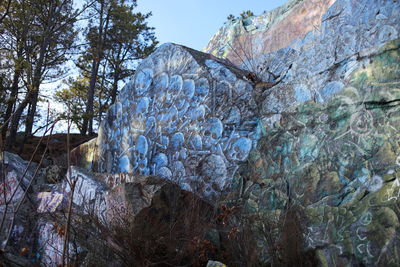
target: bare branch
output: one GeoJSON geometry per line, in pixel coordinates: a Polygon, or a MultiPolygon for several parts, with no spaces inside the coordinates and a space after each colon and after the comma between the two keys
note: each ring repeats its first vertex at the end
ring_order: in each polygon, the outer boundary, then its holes
{"type": "Polygon", "coordinates": [[[10,11],[11,5],[12,0],[8,0],[5,12],[0,18],[0,25],[5,18],[6,18],[10,11]]]}

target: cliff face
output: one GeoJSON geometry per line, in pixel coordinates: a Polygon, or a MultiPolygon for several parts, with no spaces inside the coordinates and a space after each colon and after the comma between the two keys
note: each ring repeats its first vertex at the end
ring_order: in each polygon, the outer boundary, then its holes
{"type": "MultiPolygon", "coordinates": [[[[322,101],[311,100],[299,105],[291,106],[282,105],[282,110],[276,110],[274,115],[264,115],[268,125],[257,147],[250,154],[249,163],[237,172],[241,174],[236,181],[236,197],[243,201],[247,214],[268,217],[271,212],[285,213],[289,205],[299,205],[305,217],[303,224],[306,247],[310,249],[317,249],[321,262],[326,262],[328,266],[347,264],[356,265],[360,263],[370,266],[399,263],[399,259],[395,256],[398,252],[399,211],[399,161],[400,157],[399,134],[399,105],[400,93],[399,86],[400,40],[397,39],[378,48],[364,60],[361,68],[352,71],[345,80],[329,82],[324,90],[330,94],[337,90],[328,100],[322,101]]],[[[266,93],[264,107],[271,109],[279,100],[269,98],[274,94],[266,93]]],[[[289,96],[283,94],[284,87],[279,86],[281,99],[287,100],[289,96]]]]}
{"type": "Polygon", "coordinates": [[[215,245],[224,250],[232,240],[248,250],[234,253],[242,264],[294,264],[303,258],[308,263],[330,266],[360,266],[399,265],[400,133],[400,5],[399,1],[338,0],[334,1],[291,1],[283,7],[248,21],[237,21],[223,27],[207,48],[239,65],[255,67],[246,71],[228,61],[175,44],[165,44],[140,64],[133,79],[122,91],[100,128],[98,138],[82,146],[73,153],[76,164],[101,173],[95,175],[74,169],[75,176],[82,180],[73,203],[80,209],[88,200],[106,215],[117,206],[129,206],[135,216],[141,212],[157,212],[160,201],[165,183],[178,185],[216,206],[223,202],[222,216],[216,217],[223,224],[213,229],[215,245]],[[257,47],[243,63],[232,56],[241,39],[247,48],[257,47]],[[230,221],[232,228],[226,229],[234,210],[241,213],[230,221]],[[241,33],[233,38],[234,31],[241,33]]]}

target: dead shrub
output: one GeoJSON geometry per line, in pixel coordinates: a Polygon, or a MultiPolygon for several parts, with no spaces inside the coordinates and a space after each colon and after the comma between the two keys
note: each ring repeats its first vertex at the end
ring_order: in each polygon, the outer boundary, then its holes
{"type": "Polygon", "coordinates": [[[207,232],[212,226],[214,215],[214,208],[192,193],[181,190],[177,185],[166,184],[152,197],[152,204],[142,210],[135,216],[128,210],[113,212],[117,215],[110,221],[102,220],[94,215],[74,215],[74,223],[71,224],[77,236],[78,242],[89,252],[98,256],[91,258],[90,266],[99,266],[113,261],[119,266],[175,266],[180,265],[205,266],[208,260],[215,252],[215,247],[210,241],[205,239],[207,232]],[[97,258],[97,262],[93,261],[97,258]]]}
{"type": "Polygon", "coordinates": [[[217,209],[194,194],[181,189],[176,185],[167,183],[153,196],[151,205],[141,210],[135,217],[129,209],[122,207],[114,212],[115,216],[110,220],[101,220],[93,214],[81,215],[74,213],[71,229],[72,234],[76,240],[87,252],[85,264],[89,266],[114,266],[205,266],[208,260],[217,260],[223,262],[229,266],[313,266],[317,264],[314,253],[304,251],[303,227],[304,221],[301,208],[294,205],[287,204],[284,208],[256,214],[248,214],[244,212],[243,204],[223,204],[217,209]],[[209,237],[210,231],[214,231],[217,241],[209,237]]]}

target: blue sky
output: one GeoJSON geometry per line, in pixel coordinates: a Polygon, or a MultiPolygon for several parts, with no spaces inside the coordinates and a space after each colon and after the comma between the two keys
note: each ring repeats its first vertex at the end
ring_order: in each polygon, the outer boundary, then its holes
{"type": "Polygon", "coordinates": [[[160,43],[171,42],[185,45],[198,50],[203,49],[214,34],[223,24],[230,13],[237,16],[244,10],[251,10],[256,16],[266,10],[268,11],[285,3],[287,0],[137,0],[138,6],[137,11],[146,12],[152,11],[153,15],[149,20],[149,26],[155,27],[156,35],[160,43]]]}

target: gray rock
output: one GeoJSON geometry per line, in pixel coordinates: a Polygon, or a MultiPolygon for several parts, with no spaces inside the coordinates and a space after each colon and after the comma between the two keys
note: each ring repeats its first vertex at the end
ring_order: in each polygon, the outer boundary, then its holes
{"type": "Polygon", "coordinates": [[[36,163],[29,163],[18,156],[7,152],[0,153],[0,175],[2,176],[0,184],[0,220],[4,221],[3,227],[0,230],[0,238],[1,242],[0,247],[6,251],[5,256],[5,263],[14,264],[25,261],[16,255],[24,248],[28,248],[28,253],[32,256],[32,249],[36,242],[34,234],[35,233],[36,217],[31,215],[35,214],[37,201],[36,194],[34,190],[37,185],[44,181],[44,172],[38,170],[35,176],[35,172],[38,166],[36,163]],[[20,205],[17,213],[13,211],[20,205]],[[4,248],[6,239],[8,241],[7,246],[4,248]],[[29,184],[36,185],[32,186],[28,189],[29,184]]]}
{"type": "Polygon", "coordinates": [[[290,112],[297,105],[309,101],[326,101],[344,89],[344,84],[349,82],[350,74],[361,66],[368,64],[370,57],[374,56],[385,43],[399,38],[400,26],[400,18],[397,10],[400,10],[400,3],[388,1],[353,1],[337,0],[328,10],[322,18],[322,22],[318,29],[308,33],[305,38],[291,45],[295,52],[287,52],[284,57],[280,56],[282,49],[272,53],[256,57],[252,61],[258,62],[259,76],[271,81],[271,66],[279,66],[275,73],[279,75],[279,84],[271,89],[272,92],[265,94],[263,106],[263,116],[268,117],[275,113],[290,112]],[[382,19],[381,13],[386,19],[382,19]],[[264,60],[266,64],[261,64],[264,60]]]}
{"type": "Polygon", "coordinates": [[[66,178],[63,183],[63,187],[65,194],[67,194],[69,199],[71,192],[71,187],[67,180],[76,181],[75,188],[73,196],[73,202],[76,206],[81,207],[80,212],[85,213],[92,213],[96,214],[101,218],[105,218],[106,205],[105,200],[105,195],[107,191],[107,188],[104,182],[98,179],[91,173],[79,167],[71,166],[70,169],[70,173],[66,173],[66,178]]]}

